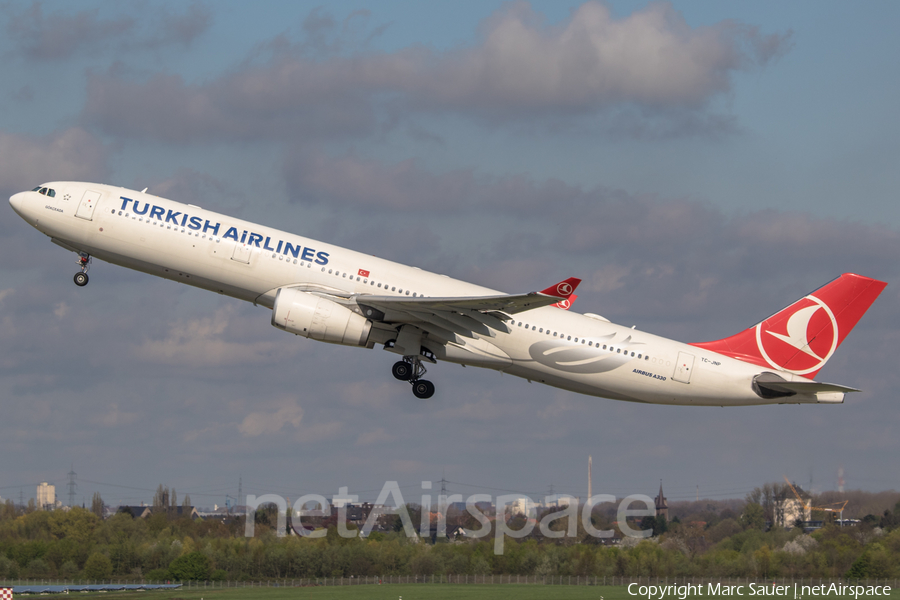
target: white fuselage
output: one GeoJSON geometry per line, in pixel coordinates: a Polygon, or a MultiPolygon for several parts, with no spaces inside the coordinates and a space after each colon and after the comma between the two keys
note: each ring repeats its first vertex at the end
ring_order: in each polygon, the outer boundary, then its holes
{"type": "MultiPolygon", "coordinates": [[[[26,221],[64,247],[112,263],[272,308],[278,288],[302,286],[312,290],[346,297],[368,295],[414,297],[497,296],[500,292],[440,275],[140,192],[106,185],[69,182],[43,184],[55,191],[54,197],[26,191],[11,198],[11,205],[26,221]],[[87,191],[96,193],[89,202],[84,199],[87,191]]],[[[766,369],[696,347],[549,305],[512,315],[508,331],[432,346],[436,359],[489,368],[578,393],[637,402],[686,405],[750,405],[786,402],[817,402],[815,395],[799,395],[784,399],[765,399],[753,392],[752,379],[766,369]]],[[[397,333],[376,323],[372,340],[384,343],[397,333]]],[[[787,379],[794,379],[790,373],[779,373],[787,379]]]]}

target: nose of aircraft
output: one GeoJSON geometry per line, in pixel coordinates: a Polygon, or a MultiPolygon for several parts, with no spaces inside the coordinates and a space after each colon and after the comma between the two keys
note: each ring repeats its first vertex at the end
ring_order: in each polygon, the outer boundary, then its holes
{"type": "Polygon", "coordinates": [[[11,206],[17,213],[21,215],[23,200],[24,193],[19,192],[10,197],[9,201],[11,206]]]}

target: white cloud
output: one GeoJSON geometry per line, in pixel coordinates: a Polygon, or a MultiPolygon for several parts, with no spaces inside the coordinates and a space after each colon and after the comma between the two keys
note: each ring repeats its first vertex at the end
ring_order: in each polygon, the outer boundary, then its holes
{"type": "Polygon", "coordinates": [[[45,14],[42,1],[34,1],[26,8],[19,10],[12,4],[3,7],[7,17],[7,33],[16,43],[16,50],[28,58],[42,61],[66,59],[78,54],[94,54],[113,49],[117,53],[137,49],[158,49],[174,43],[188,45],[209,28],[212,16],[210,10],[199,2],[193,2],[181,13],[174,13],[164,8],[143,14],[141,20],[129,15],[114,15],[104,19],[99,10],[84,10],[70,13],[57,7],[45,14]]]}
{"type": "Polygon", "coordinates": [[[147,339],[136,346],[135,351],[138,357],[157,363],[195,367],[206,367],[248,364],[257,364],[271,359],[276,350],[281,350],[285,347],[274,342],[238,340],[227,334],[236,309],[232,304],[214,311],[213,316],[173,323],[164,339],[147,339]]]}
{"type": "Polygon", "coordinates": [[[279,408],[273,412],[252,412],[245,417],[238,428],[241,434],[248,437],[255,437],[265,434],[275,434],[288,424],[297,430],[300,426],[305,411],[295,402],[279,408]]]}
{"type": "Polygon", "coordinates": [[[30,189],[42,182],[53,180],[101,180],[106,171],[106,147],[101,141],[81,128],[70,128],[45,137],[36,137],[0,132],[0,155],[3,159],[0,163],[0,189],[19,191],[30,189]]]}
{"type": "Polygon", "coordinates": [[[393,441],[395,436],[387,432],[382,426],[373,430],[365,432],[360,434],[356,441],[356,446],[363,446],[393,441]]]}
{"type": "Polygon", "coordinates": [[[64,318],[68,314],[69,310],[68,305],[64,302],[59,302],[55,307],[53,312],[56,317],[60,319],[64,318]]]}
{"type": "Polygon", "coordinates": [[[267,61],[249,60],[216,80],[192,84],[175,75],[159,73],[142,82],[126,81],[114,72],[90,77],[84,118],[108,132],[121,136],[143,136],[181,143],[227,139],[339,139],[376,133],[416,114],[449,113],[501,123],[535,124],[535,120],[604,114],[613,120],[606,128],[624,135],[644,135],[656,128],[664,135],[679,135],[731,126],[730,119],[706,114],[710,101],[730,91],[733,73],[764,65],[788,50],[790,34],[760,34],[759,29],[726,20],[713,26],[692,28],[669,3],[657,3],[618,20],[601,2],[585,2],[561,25],[548,25],[526,2],[508,5],[484,22],[479,40],[468,47],[441,52],[417,45],[386,54],[367,51],[323,57],[311,52],[309,44],[272,43],[273,54],[267,61]]]}
{"type": "Polygon", "coordinates": [[[107,427],[119,427],[129,425],[135,422],[139,416],[138,413],[125,411],[119,409],[118,403],[113,403],[108,410],[103,413],[100,419],[100,422],[107,427]]]}

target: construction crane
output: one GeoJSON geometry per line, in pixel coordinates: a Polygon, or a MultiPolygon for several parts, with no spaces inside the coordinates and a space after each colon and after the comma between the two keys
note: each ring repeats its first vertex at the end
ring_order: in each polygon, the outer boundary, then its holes
{"type": "Polygon", "coordinates": [[[805,502],[785,474],[784,478],[787,484],[805,511],[806,511],[811,515],[812,511],[818,511],[838,513],[841,526],[843,526],[843,510],[849,502],[848,500],[841,502],[839,501],[824,507],[816,507],[812,506],[811,499],[805,502]]]}

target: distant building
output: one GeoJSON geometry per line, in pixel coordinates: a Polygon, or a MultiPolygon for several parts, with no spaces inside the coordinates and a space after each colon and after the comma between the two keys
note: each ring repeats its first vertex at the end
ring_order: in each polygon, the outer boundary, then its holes
{"type": "Polygon", "coordinates": [[[117,509],[119,513],[125,513],[130,515],[134,518],[148,518],[151,514],[151,507],[142,505],[138,506],[121,506],[117,509]]]}
{"type": "Polygon", "coordinates": [[[134,518],[146,518],[154,514],[154,511],[166,513],[172,518],[179,518],[183,516],[187,516],[192,519],[197,519],[201,517],[197,509],[192,506],[186,509],[181,506],[166,508],[159,508],[155,509],[150,506],[141,505],[139,506],[120,506],[116,512],[129,514],[134,518]]]}
{"type": "Polygon", "coordinates": [[[792,528],[799,522],[803,522],[810,521],[811,517],[810,504],[810,496],[798,486],[794,486],[797,493],[803,500],[797,497],[788,487],[784,487],[778,495],[776,495],[774,505],[774,519],[775,525],[788,529],[792,528]]]}
{"type": "Polygon", "coordinates": [[[530,498],[524,497],[520,497],[509,504],[509,510],[512,516],[521,515],[528,517],[535,517],[537,505],[530,498]]]}
{"type": "Polygon", "coordinates": [[[51,485],[46,482],[43,482],[37,486],[37,505],[40,510],[51,510],[56,506],[55,486],[51,485]]]}
{"type": "Polygon", "coordinates": [[[660,486],[659,493],[655,500],[655,504],[656,514],[658,516],[663,515],[668,521],[668,508],[667,501],[664,495],[662,486],[662,482],[660,480],[660,486]]]}

